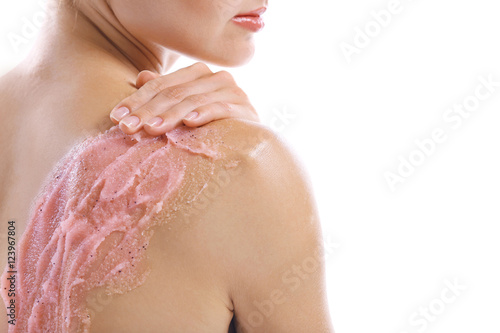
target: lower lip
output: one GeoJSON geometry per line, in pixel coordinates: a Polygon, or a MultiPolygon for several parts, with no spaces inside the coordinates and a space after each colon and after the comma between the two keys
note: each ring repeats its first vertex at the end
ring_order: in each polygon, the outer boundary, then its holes
{"type": "Polygon", "coordinates": [[[263,29],[265,25],[263,19],[259,16],[240,16],[232,18],[234,19],[231,20],[236,24],[248,30],[255,32],[257,32],[263,29]]]}

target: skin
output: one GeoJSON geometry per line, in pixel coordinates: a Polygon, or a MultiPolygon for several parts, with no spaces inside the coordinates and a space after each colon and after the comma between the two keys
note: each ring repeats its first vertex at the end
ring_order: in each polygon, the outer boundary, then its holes
{"type": "MultiPolygon", "coordinates": [[[[221,104],[241,105],[239,118],[253,118],[251,107],[230,77],[225,74],[216,76],[200,66],[178,77],[186,85],[204,76],[218,87],[205,91],[233,90],[204,111],[204,121],[223,118],[205,125],[224,133],[223,142],[246,148],[232,152],[239,161],[238,171],[200,213],[186,223],[185,218],[193,207],[183,206],[168,220],[168,226],[158,228],[149,249],[151,275],[142,286],[124,295],[105,301],[93,320],[92,332],[333,332],[327,304],[320,224],[310,185],[305,172],[289,147],[267,128],[252,121],[234,119],[221,104]],[[256,303],[268,306],[260,314],[256,303]]],[[[255,0],[181,0],[157,1],[111,0],[79,1],[77,8],[63,5],[48,23],[32,52],[18,67],[0,79],[0,114],[5,130],[1,132],[0,164],[0,221],[16,220],[17,240],[25,230],[30,205],[53,166],[73,145],[116,124],[110,117],[110,111],[125,105],[143,117],[141,125],[158,115],[166,119],[162,131],[186,121],[183,117],[193,110],[181,106],[183,98],[173,104],[167,99],[158,100],[156,111],[141,113],[140,108],[153,102],[160,92],[171,88],[168,83],[173,74],[164,75],[181,53],[217,65],[236,66],[248,62],[253,54],[252,33],[229,22],[232,16],[261,7],[265,3],[255,0]],[[147,87],[139,95],[137,87],[147,87]],[[166,112],[176,107],[174,116],[166,112]]],[[[191,186],[199,181],[195,175],[186,180],[182,191],[189,193],[191,186]]],[[[193,156],[187,167],[196,169],[203,160],[193,156]]],[[[6,234],[2,231],[1,248],[6,249],[6,234]]],[[[0,332],[7,332],[7,323],[1,322],[0,332]]],[[[0,255],[0,264],[4,267],[7,255],[0,255]]],[[[215,170],[224,170],[224,161],[220,161],[215,170]]]]}

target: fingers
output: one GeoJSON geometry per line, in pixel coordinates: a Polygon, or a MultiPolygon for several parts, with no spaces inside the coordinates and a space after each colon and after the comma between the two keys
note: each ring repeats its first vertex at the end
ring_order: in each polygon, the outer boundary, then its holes
{"type": "Polygon", "coordinates": [[[196,63],[188,67],[183,68],[173,73],[163,76],[159,76],[155,79],[152,79],[155,74],[148,71],[144,71],[140,73],[137,80],[137,84],[140,85],[140,89],[130,96],[121,101],[113,110],[110,117],[113,122],[117,123],[149,101],[166,88],[192,81],[212,73],[208,66],[202,63],[196,63]]]}
{"type": "Polygon", "coordinates": [[[189,96],[181,102],[175,105],[167,111],[162,113],[148,121],[144,126],[145,131],[152,135],[160,135],[174,128],[183,124],[190,127],[195,127],[204,125],[215,120],[229,118],[236,118],[245,119],[258,122],[259,119],[255,109],[248,104],[246,99],[241,96],[234,94],[234,88],[225,88],[220,90],[212,92],[189,96]]]}
{"type": "Polygon", "coordinates": [[[189,114],[184,117],[183,122],[186,126],[193,127],[201,126],[218,119],[235,118],[244,119],[256,122],[260,122],[259,116],[255,109],[251,104],[246,93],[239,87],[234,85],[224,89],[225,94],[220,96],[218,100],[211,105],[210,104],[201,106],[194,110],[189,114]]]}
{"type": "MultiPolygon", "coordinates": [[[[145,131],[152,135],[158,135],[166,132],[178,126],[183,124],[183,119],[191,112],[201,107],[215,103],[221,100],[227,99],[231,97],[225,89],[208,92],[202,92],[198,94],[192,95],[173,105],[168,110],[161,112],[155,117],[149,120],[144,126],[145,131]]],[[[166,103],[160,100],[158,105],[160,108],[166,103]]],[[[193,121],[190,123],[195,124],[199,123],[199,120],[193,121]]]]}
{"type": "Polygon", "coordinates": [[[195,64],[164,76],[150,71],[142,71],[138,76],[136,82],[137,92],[120,102],[113,110],[111,114],[112,121],[119,124],[120,128],[124,133],[133,134],[142,128],[151,135],[161,135],[178,126],[184,125],[192,127],[197,127],[218,119],[233,118],[240,118],[258,122],[259,118],[248,97],[241,88],[237,86],[231,74],[225,71],[214,73],[203,63],[195,63],[195,64]]]}
{"type": "Polygon", "coordinates": [[[197,115],[191,119],[184,118],[183,122],[186,126],[193,127],[198,127],[216,120],[222,119],[233,118],[244,119],[256,122],[261,122],[255,109],[240,105],[223,102],[217,102],[212,104],[200,107],[192,111],[197,114],[197,115]]]}
{"type": "MultiPolygon", "coordinates": [[[[194,81],[164,89],[159,93],[150,101],[133,111],[131,115],[123,119],[120,123],[120,128],[126,133],[132,133],[140,128],[147,122],[149,128],[144,128],[147,132],[154,135],[163,131],[163,133],[170,129],[174,128],[176,124],[182,124],[182,120],[188,112],[182,114],[182,111],[177,110],[193,109],[214,102],[213,96],[217,95],[216,91],[228,85],[228,79],[224,73],[220,74],[216,73],[208,77],[204,77],[194,81]],[[154,116],[165,114],[162,118],[166,123],[161,122],[159,118],[154,116]],[[153,127],[160,127],[160,131],[150,129],[153,127]],[[171,109],[180,104],[182,105],[174,110],[171,109]]],[[[227,98],[231,97],[226,93],[227,98]]]]}
{"type": "Polygon", "coordinates": [[[146,70],[139,72],[136,82],[136,86],[138,89],[142,87],[148,82],[157,78],[161,76],[160,74],[156,73],[146,70]]]}

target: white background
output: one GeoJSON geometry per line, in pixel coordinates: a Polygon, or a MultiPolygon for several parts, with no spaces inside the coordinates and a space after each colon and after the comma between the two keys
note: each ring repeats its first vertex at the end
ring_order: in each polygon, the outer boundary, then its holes
{"type": "MultiPolygon", "coordinates": [[[[257,52],[252,62],[244,67],[229,70],[251,98],[265,124],[274,126],[294,148],[310,174],[323,225],[324,238],[339,244],[327,258],[328,295],[336,333],[351,332],[411,333],[418,332],[498,332],[500,307],[499,231],[500,165],[498,144],[500,140],[499,117],[500,87],[455,129],[442,119],[446,110],[474,94],[481,75],[500,82],[500,22],[496,0],[401,0],[399,13],[393,15],[390,23],[348,62],[340,49],[341,42],[353,44],[357,27],[363,29],[375,20],[369,13],[387,8],[391,1],[345,0],[271,1],[265,17],[267,27],[256,36],[257,52]],[[392,191],[384,176],[385,172],[398,173],[399,156],[406,159],[418,149],[414,141],[428,139],[435,128],[443,129],[447,138],[445,142],[437,144],[432,154],[392,191]],[[467,287],[455,295],[447,289],[446,280],[467,287]],[[276,115],[290,112],[295,118],[283,121],[276,115]],[[430,307],[428,320],[417,312],[430,307]]],[[[2,2],[0,6],[0,73],[4,73],[22,58],[29,45],[23,45],[17,52],[8,39],[8,33],[21,34],[23,16],[29,20],[42,9],[34,0],[2,2]]],[[[190,60],[178,62],[177,68],[190,64],[190,60]]]]}

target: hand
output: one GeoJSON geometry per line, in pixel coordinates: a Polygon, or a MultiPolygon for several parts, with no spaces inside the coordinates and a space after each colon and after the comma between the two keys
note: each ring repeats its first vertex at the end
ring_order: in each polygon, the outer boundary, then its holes
{"type": "Polygon", "coordinates": [[[121,101],[113,110],[110,116],[112,121],[120,126],[121,130],[127,134],[134,134],[142,128],[150,135],[161,135],[183,124],[190,127],[195,127],[203,125],[215,120],[230,118],[238,118],[259,122],[259,117],[243,90],[237,86],[231,74],[225,71],[214,73],[203,63],[198,62],[191,66],[163,76],[149,71],[142,71],[138,76],[136,84],[138,91],[121,101]]]}

